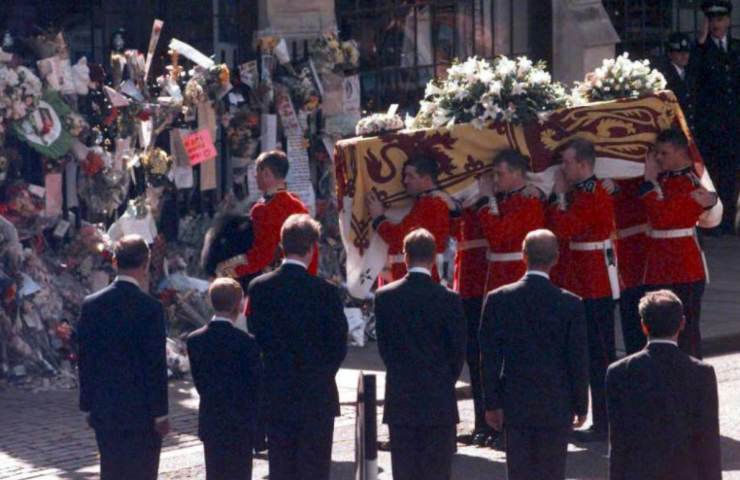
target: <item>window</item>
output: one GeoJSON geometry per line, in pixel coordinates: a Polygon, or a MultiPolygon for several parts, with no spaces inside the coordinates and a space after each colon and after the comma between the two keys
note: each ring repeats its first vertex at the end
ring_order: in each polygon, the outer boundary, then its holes
{"type": "Polygon", "coordinates": [[[436,75],[442,75],[454,59],[467,57],[476,54],[476,48],[481,42],[481,1],[471,0],[448,1],[356,0],[338,0],[336,5],[340,34],[344,39],[351,38],[358,42],[361,55],[360,78],[364,110],[380,111],[397,102],[406,112],[416,107],[428,81],[436,75]]]}
{"type": "MultiPolygon", "coordinates": [[[[618,53],[629,52],[633,58],[647,58],[661,55],[664,51],[664,44],[669,34],[675,31],[679,31],[694,37],[701,28],[704,18],[700,8],[701,1],[678,0],[604,0],[604,5],[621,40],[617,47],[618,53]]],[[[740,10],[736,4],[732,14],[732,26],[736,31],[740,23],[740,10]]]]}

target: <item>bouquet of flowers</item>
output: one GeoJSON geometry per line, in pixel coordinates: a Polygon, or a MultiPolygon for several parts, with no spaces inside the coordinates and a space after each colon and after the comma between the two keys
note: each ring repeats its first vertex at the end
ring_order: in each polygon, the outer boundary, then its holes
{"type": "Polygon", "coordinates": [[[195,71],[185,86],[184,101],[186,106],[194,106],[207,98],[214,102],[220,98],[223,91],[228,88],[230,81],[230,72],[228,66],[224,64],[217,64],[207,70],[198,67],[195,71]]]}
{"type": "Polygon", "coordinates": [[[28,68],[21,66],[14,68],[10,68],[5,65],[0,65],[0,120],[11,121],[17,121],[26,118],[37,106],[42,93],[42,84],[38,77],[28,68]]]}
{"type": "Polygon", "coordinates": [[[260,135],[259,118],[257,114],[245,109],[241,109],[232,116],[227,127],[227,135],[229,148],[232,155],[236,157],[252,157],[256,151],[260,135]]]}
{"type": "Polygon", "coordinates": [[[515,60],[502,56],[491,62],[473,56],[464,62],[455,64],[448,69],[447,78],[441,81],[433,80],[429,82],[418,115],[408,123],[411,128],[434,128],[469,122],[477,128],[482,128],[487,121],[504,121],[518,124],[545,117],[549,111],[565,106],[568,98],[562,85],[552,80],[544,62],[532,63],[527,57],[520,57],[515,60]]]}
{"type": "Polygon", "coordinates": [[[147,183],[153,186],[160,186],[166,183],[172,164],[172,158],[163,150],[159,148],[145,151],[141,154],[139,159],[144,169],[146,175],[147,183]]]}
{"type": "Polygon", "coordinates": [[[633,61],[629,59],[628,53],[625,53],[615,59],[605,59],[600,67],[593,72],[587,74],[584,82],[577,82],[573,92],[573,99],[575,103],[581,103],[610,100],[620,98],[634,98],[655,93],[666,88],[666,81],[663,75],[657,70],[651,68],[649,60],[633,61]]]}
{"type": "Polygon", "coordinates": [[[377,113],[363,118],[357,123],[355,131],[356,135],[361,135],[365,136],[370,135],[376,135],[399,130],[404,127],[404,123],[398,115],[385,113],[377,113]]]}
{"type": "Polygon", "coordinates": [[[358,67],[360,54],[357,44],[354,40],[340,42],[334,33],[328,32],[309,43],[309,54],[313,60],[318,71],[323,73],[335,71],[339,72],[342,71],[355,69],[358,67]]]}

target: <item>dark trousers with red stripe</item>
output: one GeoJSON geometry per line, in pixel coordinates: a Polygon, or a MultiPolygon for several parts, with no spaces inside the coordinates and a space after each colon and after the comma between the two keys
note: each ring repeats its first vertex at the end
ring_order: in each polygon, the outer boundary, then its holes
{"type": "Polygon", "coordinates": [[[467,322],[467,362],[470,374],[472,394],[474,403],[474,413],[475,417],[474,428],[476,432],[486,432],[490,430],[485,421],[485,416],[482,385],[479,341],[478,337],[479,333],[483,299],[480,297],[463,299],[463,305],[467,322]]]}
{"type": "Polygon", "coordinates": [[[635,353],[643,349],[646,343],[646,338],[642,330],[638,307],[640,300],[645,292],[645,286],[638,286],[622,290],[619,301],[620,317],[625,349],[627,355],[635,353]]]}
{"type": "Polygon", "coordinates": [[[610,297],[593,299],[584,299],[583,303],[585,311],[589,352],[589,368],[593,427],[598,430],[607,431],[607,417],[605,384],[606,372],[609,365],[616,360],[615,336],[614,329],[615,325],[614,306],[614,300],[610,297]]]}
{"type": "Polygon", "coordinates": [[[684,329],[679,335],[678,344],[682,351],[700,360],[702,356],[700,324],[701,312],[701,303],[705,287],[706,281],[702,280],[697,282],[659,285],[651,285],[647,291],[653,291],[661,289],[668,289],[677,295],[682,302],[686,323],[684,329]]]}

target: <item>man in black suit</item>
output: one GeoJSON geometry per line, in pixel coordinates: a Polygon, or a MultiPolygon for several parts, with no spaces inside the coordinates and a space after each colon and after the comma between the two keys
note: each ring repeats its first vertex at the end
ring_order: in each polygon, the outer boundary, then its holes
{"type": "Polygon", "coordinates": [[[200,397],[198,434],[204,445],[206,472],[206,480],[251,480],[253,443],[258,404],[258,395],[261,378],[261,362],[258,346],[250,335],[234,327],[234,323],[239,315],[243,294],[240,284],[231,278],[218,278],[209,286],[209,298],[215,313],[209,324],[191,333],[187,341],[188,352],[193,380],[200,397]]]}
{"type": "Polygon", "coordinates": [[[436,246],[434,236],[426,229],[416,229],[405,236],[403,246],[405,261],[408,272],[406,276],[378,290],[375,299],[376,331],[379,351],[387,370],[384,422],[389,425],[393,479],[398,480],[449,480],[456,439],[456,425],[459,421],[455,385],[462,368],[465,356],[466,335],[465,318],[462,302],[458,294],[436,283],[431,276],[436,254],[436,246]]]}
{"type": "Polygon", "coordinates": [[[139,235],[127,235],[116,243],[114,251],[114,260],[119,274],[113,283],[104,289],[87,297],[83,304],[78,326],[79,351],[80,409],[88,414],[88,423],[94,429],[100,454],[101,480],[156,479],[158,470],[162,438],[169,431],[164,312],[161,304],[148,294],[150,252],[146,243],[139,235]]]}
{"type": "Polygon", "coordinates": [[[717,381],[713,367],[682,352],[677,345],[678,336],[685,323],[683,307],[679,298],[668,289],[646,293],[638,306],[643,328],[649,344],[642,350],[611,365],[606,378],[610,440],[610,480],[720,480],[722,476],[718,413],[717,381]]]}
{"type": "Polygon", "coordinates": [[[535,230],[526,235],[523,245],[523,256],[528,269],[526,275],[516,283],[501,287],[488,294],[484,306],[480,334],[486,419],[493,428],[506,434],[507,471],[509,480],[563,480],[565,476],[568,437],[572,428],[583,426],[588,410],[589,365],[584,306],[578,297],[553,285],[549,279],[549,272],[558,260],[558,240],[550,230],[535,230]]]}
{"type": "Polygon", "coordinates": [[[249,284],[248,325],[263,353],[264,367],[263,395],[264,401],[262,409],[267,424],[270,480],[323,480],[329,478],[330,472],[334,419],[339,413],[338,393],[335,376],[347,352],[347,324],[340,295],[337,287],[309,273],[306,268],[311,261],[320,232],[320,225],[307,214],[292,214],[284,223],[281,230],[281,245],[286,258],[280,268],[256,278],[249,284]]]}

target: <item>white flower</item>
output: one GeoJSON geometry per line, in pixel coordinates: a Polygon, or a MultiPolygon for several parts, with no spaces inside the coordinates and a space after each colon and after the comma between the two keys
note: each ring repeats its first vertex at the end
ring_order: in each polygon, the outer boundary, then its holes
{"type": "Polygon", "coordinates": [[[501,95],[501,93],[503,86],[502,82],[498,80],[496,80],[490,83],[489,91],[492,95],[497,96],[497,97],[501,95]]]}
{"type": "Polygon", "coordinates": [[[525,93],[526,89],[525,88],[526,84],[516,82],[518,83],[514,83],[512,90],[512,94],[515,95],[521,95],[525,93]]]}

